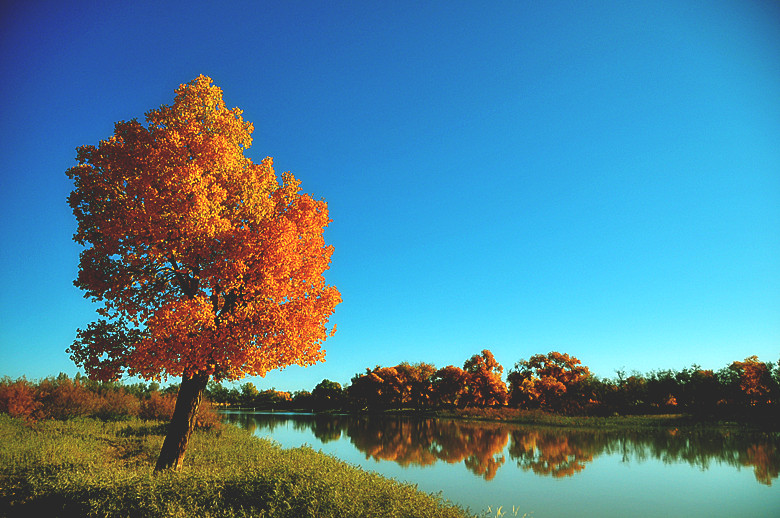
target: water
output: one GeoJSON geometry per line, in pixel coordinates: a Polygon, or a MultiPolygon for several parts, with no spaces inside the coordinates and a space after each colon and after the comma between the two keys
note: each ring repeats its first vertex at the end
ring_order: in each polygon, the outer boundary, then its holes
{"type": "Polygon", "coordinates": [[[358,466],[413,484],[427,492],[442,493],[445,498],[481,513],[490,509],[494,517],[499,506],[507,516],[527,514],[532,517],[698,517],[780,517],[780,434],[692,430],[634,431],[602,431],[550,428],[491,422],[390,417],[228,412],[225,419],[290,448],[305,444],[358,466]]]}

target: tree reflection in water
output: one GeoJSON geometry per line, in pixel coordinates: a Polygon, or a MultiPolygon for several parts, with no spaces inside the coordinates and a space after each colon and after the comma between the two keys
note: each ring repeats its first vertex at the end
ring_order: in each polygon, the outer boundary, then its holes
{"type": "Polygon", "coordinates": [[[512,444],[509,450],[510,458],[517,461],[517,465],[525,470],[529,470],[538,475],[546,475],[558,478],[574,475],[585,468],[586,463],[591,462],[594,457],[594,452],[600,451],[596,434],[588,433],[562,434],[557,431],[529,430],[516,430],[511,432],[512,438],[512,444]]]}
{"type": "Polygon", "coordinates": [[[277,426],[291,424],[295,430],[309,431],[322,443],[339,440],[344,434],[354,446],[368,458],[394,462],[402,466],[428,466],[440,461],[453,464],[462,462],[469,471],[487,480],[492,480],[508,458],[522,469],[541,476],[570,477],[582,471],[600,455],[618,455],[626,462],[642,462],[652,459],[669,464],[684,463],[704,469],[714,462],[753,469],[756,481],[769,486],[777,478],[780,467],[780,433],[753,433],[695,429],[645,430],[641,431],[544,428],[503,423],[393,417],[226,413],[225,419],[255,433],[259,431],[272,433],[277,426]]]}

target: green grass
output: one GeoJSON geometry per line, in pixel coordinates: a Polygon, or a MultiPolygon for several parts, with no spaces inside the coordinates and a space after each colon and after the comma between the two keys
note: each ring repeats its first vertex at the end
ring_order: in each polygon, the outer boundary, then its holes
{"type": "Polygon", "coordinates": [[[753,424],[710,420],[702,420],[686,414],[626,415],[619,415],[602,417],[596,416],[569,416],[538,410],[523,410],[503,407],[505,408],[469,408],[453,410],[437,411],[429,414],[430,417],[450,418],[483,421],[500,421],[527,425],[592,429],[652,429],[694,427],[723,428],[754,428],[753,424]]]}
{"type": "Polygon", "coordinates": [[[469,517],[466,511],[445,501],[439,496],[422,493],[413,485],[401,483],[355,467],[307,448],[285,450],[274,443],[256,438],[234,426],[223,426],[218,430],[196,431],[191,439],[183,471],[153,476],[152,471],[163,440],[164,425],[140,421],[106,422],[89,419],[62,421],[48,420],[30,424],[0,413],[0,516],[191,517],[406,517],[469,517]]]}

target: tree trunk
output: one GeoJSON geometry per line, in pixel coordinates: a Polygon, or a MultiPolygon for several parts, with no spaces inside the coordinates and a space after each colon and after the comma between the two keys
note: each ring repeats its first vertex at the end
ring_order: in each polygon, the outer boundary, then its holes
{"type": "Polygon", "coordinates": [[[183,376],[176,401],[174,411],[155,469],[155,473],[167,470],[180,471],[182,467],[185,453],[188,442],[195,425],[199,407],[203,393],[209,378],[209,374],[197,374],[191,377],[183,376]]]}

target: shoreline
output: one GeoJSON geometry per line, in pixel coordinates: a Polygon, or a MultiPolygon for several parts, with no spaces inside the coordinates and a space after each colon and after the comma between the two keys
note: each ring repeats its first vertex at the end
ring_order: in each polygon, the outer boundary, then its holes
{"type": "Polygon", "coordinates": [[[734,419],[718,419],[687,414],[648,414],[601,416],[571,416],[536,410],[524,410],[505,408],[471,408],[444,410],[392,409],[380,411],[358,411],[297,409],[219,408],[217,412],[242,412],[271,413],[279,415],[303,415],[356,417],[369,416],[404,417],[427,419],[452,419],[483,422],[494,422],[533,426],[594,429],[652,429],[685,428],[725,429],[745,431],[780,431],[780,421],[776,420],[772,421],[769,417],[764,421],[741,421],[734,419]]]}

